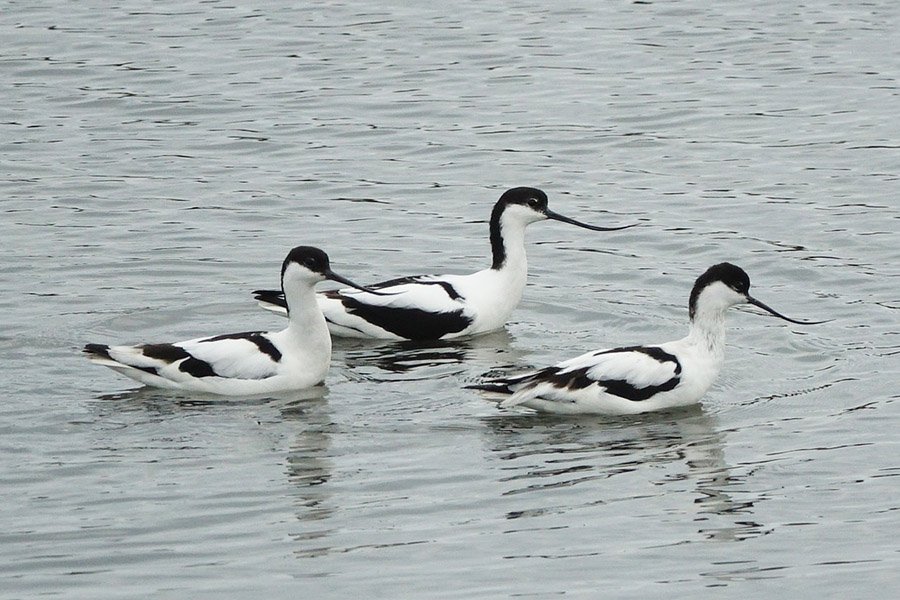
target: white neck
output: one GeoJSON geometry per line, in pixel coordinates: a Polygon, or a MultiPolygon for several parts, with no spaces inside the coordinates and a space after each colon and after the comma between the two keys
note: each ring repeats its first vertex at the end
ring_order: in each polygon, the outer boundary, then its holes
{"type": "Polygon", "coordinates": [[[720,359],[724,358],[724,350],[726,334],[725,325],[725,314],[727,309],[719,306],[700,306],[692,318],[688,335],[686,341],[703,349],[715,358],[720,359]]]}
{"type": "Polygon", "coordinates": [[[314,284],[306,281],[295,281],[293,282],[286,282],[284,289],[285,300],[288,308],[288,317],[291,322],[299,324],[310,319],[315,319],[316,313],[321,314],[317,304],[314,284]]]}
{"type": "Polygon", "coordinates": [[[331,339],[325,318],[317,302],[314,287],[314,283],[306,281],[294,281],[284,286],[285,298],[288,308],[289,323],[286,331],[295,339],[302,340],[305,348],[314,352],[330,356],[331,344],[331,339]]]}
{"type": "Polygon", "coordinates": [[[525,244],[525,226],[519,222],[513,222],[511,223],[501,223],[501,235],[502,243],[505,253],[505,260],[502,268],[522,269],[527,270],[527,266],[525,244]]]}
{"type": "Polygon", "coordinates": [[[525,224],[516,219],[501,219],[500,234],[504,255],[504,259],[499,268],[495,266],[492,270],[498,275],[505,294],[508,294],[516,305],[519,301],[526,285],[528,267],[525,246],[525,224]]]}
{"type": "Polygon", "coordinates": [[[461,291],[476,315],[475,322],[470,328],[474,331],[489,331],[503,326],[521,299],[526,284],[527,274],[527,262],[525,250],[525,223],[514,215],[504,215],[499,226],[492,226],[491,237],[494,263],[491,267],[465,277],[459,283],[461,291]]]}

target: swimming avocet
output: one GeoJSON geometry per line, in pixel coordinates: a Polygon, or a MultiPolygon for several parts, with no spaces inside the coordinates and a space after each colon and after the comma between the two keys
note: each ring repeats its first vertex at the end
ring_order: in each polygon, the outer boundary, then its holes
{"type": "Polygon", "coordinates": [[[800,321],[786,317],[749,295],[750,277],[740,268],[727,262],[711,267],[696,280],[689,299],[690,330],[687,336],[679,340],[651,346],[630,346],[594,351],[536,371],[515,376],[492,379],[469,387],[508,396],[499,407],[523,406],[542,412],[565,414],[633,414],[689,405],[698,402],[712,384],[720,370],[724,359],[725,313],[729,307],[744,303],[755,305],[784,320],[803,325],[819,324],[826,321],[800,321]]]}
{"type": "MultiPolygon", "coordinates": [[[[387,339],[432,340],[447,339],[484,333],[503,327],[520,300],[526,283],[527,267],[524,239],[526,226],[537,221],[550,219],[597,231],[612,231],[632,226],[603,227],[586,224],[549,210],[547,195],[537,188],[517,187],[506,191],[494,205],[489,226],[493,261],[491,267],[468,275],[424,275],[394,279],[368,286],[384,294],[376,295],[345,289],[317,293],[317,298],[333,335],[343,337],[387,339]]],[[[284,296],[277,290],[258,290],[253,293],[262,307],[277,312],[284,312],[284,296]]]]}
{"type": "Polygon", "coordinates": [[[331,340],[325,319],[315,300],[314,284],[328,278],[360,289],[366,289],[331,271],[327,254],[315,247],[300,246],[291,250],[283,262],[281,273],[282,288],[289,308],[287,329],[276,332],[248,332],[193,339],[175,343],[160,343],[129,346],[85,345],[84,351],[92,362],[105,366],[149,386],[230,395],[255,394],[306,388],[322,383],[329,368],[331,356],[331,340]]]}

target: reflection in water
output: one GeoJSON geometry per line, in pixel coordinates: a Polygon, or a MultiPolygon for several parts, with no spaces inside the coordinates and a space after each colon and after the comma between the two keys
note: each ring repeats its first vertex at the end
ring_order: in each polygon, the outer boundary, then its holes
{"type": "Polygon", "coordinates": [[[56,595],[77,599],[119,595],[369,597],[373,596],[556,597],[707,595],[717,585],[730,597],[874,597],[896,587],[896,444],[898,331],[897,68],[882,46],[893,30],[896,3],[820,2],[801,12],[772,1],[756,11],[739,2],[517,3],[468,3],[453,15],[413,1],[375,8],[350,2],[270,3],[264,13],[234,2],[154,3],[154,10],[95,10],[92,3],[20,3],[4,32],[4,157],[4,316],[3,513],[0,557],[8,597],[56,595]],[[143,390],[83,401],[83,389],[127,389],[76,355],[85,335],[162,334],[234,320],[253,328],[283,325],[253,308],[244,291],[271,283],[280,250],[301,241],[322,246],[363,272],[404,272],[415,264],[446,265],[458,242],[483,255],[485,206],[499,185],[531,182],[546,186],[566,208],[585,217],[611,204],[651,217],[653,225],[602,238],[538,224],[527,249],[535,268],[511,329],[526,361],[467,340],[453,348],[379,348],[336,341],[328,401],[226,400],[143,390]],[[771,331],[750,317],[733,318],[741,365],[720,386],[721,423],[701,412],[604,422],[506,417],[458,385],[498,365],[520,365],[601,339],[651,339],[657,328],[679,332],[684,275],[693,265],[746,256],[764,287],[841,321],[805,335],[771,331]],[[599,550],[601,560],[503,560],[509,555],[599,550]],[[293,550],[312,554],[327,545],[330,555],[292,561],[293,550]],[[782,583],[754,582],[786,565],[782,583]],[[789,400],[759,398],[797,390],[809,391],[789,400]],[[851,561],[873,558],[882,566],[857,566],[851,561]],[[511,527],[543,531],[510,536],[511,527]]]}
{"type": "MultiPolygon", "coordinates": [[[[297,555],[313,556],[327,552],[322,543],[313,541],[328,537],[333,531],[322,524],[333,515],[334,507],[327,484],[332,478],[333,464],[329,454],[334,425],[329,405],[324,400],[328,392],[326,386],[318,386],[310,389],[247,397],[230,397],[144,387],[117,393],[100,395],[91,403],[105,429],[112,425],[117,429],[143,423],[164,423],[176,421],[178,417],[202,414],[210,418],[204,423],[216,423],[203,429],[217,429],[223,424],[224,416],[238,414],[241,418],[236,430],[239,438],[248,431],[246,408],[252,408],[250,416],[260,427],[248,429],[266,438],[274,434],[277,441],[288,428],[291,442],[284,456],[284,466],[297,519],[302,525],[301,531],[291,531],[292,538],[301,542],[297,555]]],[[[218,446],[194,442],[194,429],[177,428],[180,437],[173,438],[172,430],[160,427],[158,435],[177,450],[179,457],[215,452],[218,446]]],[[[223,488],[205,490],[217,497],[240,493],[240,482],[223,482],[223,488]]],[[[160,458],[160,444],[148,444],[146,434],[139,434],[138,442],[154,449],[152,461],[167,460],[160,458]]],[[[104,437],[104,447],[111,448],[110,439],[123,440],[127,439],[116,431],[114,437],[104,437]]],[[[246,506],[251,511],[266,503],[262,501],[246,506]]],[[[229,443],[216,435],[218,440],[229,443]]],[[[206,460],[214,462],[210,455],[206,460]]]]}
{"type": "Polygon", "coordinates": [[[196,392],[172,390],[143,386],[125,391],[98,395],[92,404],[101,416],[108,416],[115,413],[134,411],[141,411],[155,415],[173,414],[191,409],[200,410],[211,407],[280,405],[289,406],[299,406],[307,402],[323,399],[327,393],[327,387],[321,386],[300,390],[286,391],[273,394],[267,394],[243,396],[226,396],[196,392]]]}
{"type": "Polygon", "coordinates": [[[705,539],[729,541],[741,540],[765,534],[764,526],[750,519],[756,499],[736,500],[733,491],[741,482],[724,459],[724,434],[718,430],[716,418],[698,405],[677,411],[613,418],[556,417],[533,414],[500,415],[483,419],[493,434],[491,438],[492,450],[511,463],[500,481],[506,485],[504,496],[521,495],[531,501],[536,498],[539,505],[507,512],[507,520],[567,512],[579,506],[552,504],[547,499],[571,498],[583,505],[601,505],[652,497],[641,484],[637,488],[600,486],[597,482],[634,472],[653,476],[661,466],[665,474],[649,481],[654,486],[681,491],[683,482],[693,486],[694,506],[683,515],[699,525],[698,533],[705,539]],[[588,482],[597,487],[598,493],[586,504],[583,495],[545,492],[569,488],[588,482]],[[617,494],[628,493],[629,488],[634,495],[626,497],[617,494]]]}
{"type": "Polygon", "coordinates": [[[463,368],[463,363],[469,364],[473,362],[489,364],[496,363],[498,355],[507,355],[512,352],[511,337],[507,330],[502,329],[495,332],[462,340],[436,341],[406,341],[386,343],[361,340],[342,340],[340,348],[346,349],[341,356],[348,367],[368,380],[379,381],[422,379],[443,375],[465,373],[468,369],[463,368]],[[410,379],[411,374],[417,375],[410,379]]]}
{"type": "Polygon", "coordinates": [[[331,479],[334,467],[329,451],[334,427],[330,411],[326,403],[303,403],[286,404],[280,412],[284,420],[297,428],[286,457],[286,474],[292,490],[296,497],[297,519],[302,525],[302,530],[291,533],[291,538],[299,543],[299,549],[294,551],[297,556],[312,557],[327,553],[329,548],[316,540],[328,538],[334,530],[324,524],[333,514],[335,509],[327,483],[331,479]]]}

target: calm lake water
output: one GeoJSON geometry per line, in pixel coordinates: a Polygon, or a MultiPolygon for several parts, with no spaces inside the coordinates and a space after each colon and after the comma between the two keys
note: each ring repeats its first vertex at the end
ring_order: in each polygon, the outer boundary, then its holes
{"type": "Polygon", "coordinates": [[[2,193],[0,331],[0,598],[413,598],[890,597],[900,592],[900,475],[898,365],[900,349],[900,60],[897,53],[898,2],[613,2],[300,3],[294,9],[247,2],[0,2],[0,189],[2,193]],[[501,191],[519,184],[543,188],[557,211],[590,223],[642,225],[623,232],[595,233],[548,221],[528,228],[530,273],[524,300],[505,331],[468,341],[427,346],[338,341],[325,389],[276,397],[227,399],[147,390],[80,357],[84,342],[166,341],[284,324],[255,306],[249,291],[277,285],[280,262],[294,244],[321,245],[338,271],[363,283],[406,274],[474,271],[488,265],[487,217],[501,191]],[[489,373],[544,365],[598,347],[675,339],[685,333],[689,287],[700,271],[723,259],[742,265],[752,277],[754,295],[792,317],[834,320],[818,327],[793,326],[740,309],[731,313],[725,371],[700,407],[633,418],[551,418],[497,408],[463,386],[489,373]]]}

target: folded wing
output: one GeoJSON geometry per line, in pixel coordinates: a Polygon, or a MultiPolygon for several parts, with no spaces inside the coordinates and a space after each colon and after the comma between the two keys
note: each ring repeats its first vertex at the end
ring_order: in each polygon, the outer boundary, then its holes
{"type": "Polygon", "coordinates": [[[419,276],[392,280],[373,286],[383,295],[378,295],[350,289],[326,292],[320,296],[320,305],[328,322],[349,329],[360,328],[370,325],[406,339],[419,340],[438,339],[446,335],[462,331],[472,323],[472,317],[468,314],[465,299],[454,286],[451,277],[419,276]]]}
{"type": "Polygon", "coordinates": [[[84,348],[94,362],[115,368],[134,369],[177,382],[195,378],[217,377],[243,379],[263,379],[276,374],[281,354],[265,333],[257,332],[248,332],[205,338],[200,338],[172,344],[166,343],[129,346],[109,346],[90,344],[84,348]]]}
{"type": "Polygon", "coordinates": [[[677,386],[681,379],[681,365],[675,356],[657,347],[625,347],[588,353],[521,377],[508,380],[512,396],[503,402],[502,406],[514,406],[535,398],[573,402],[574,394],[587,391],[608,394],[637,402],[643,401],[661,392],[670,390],[677,386]]]}

